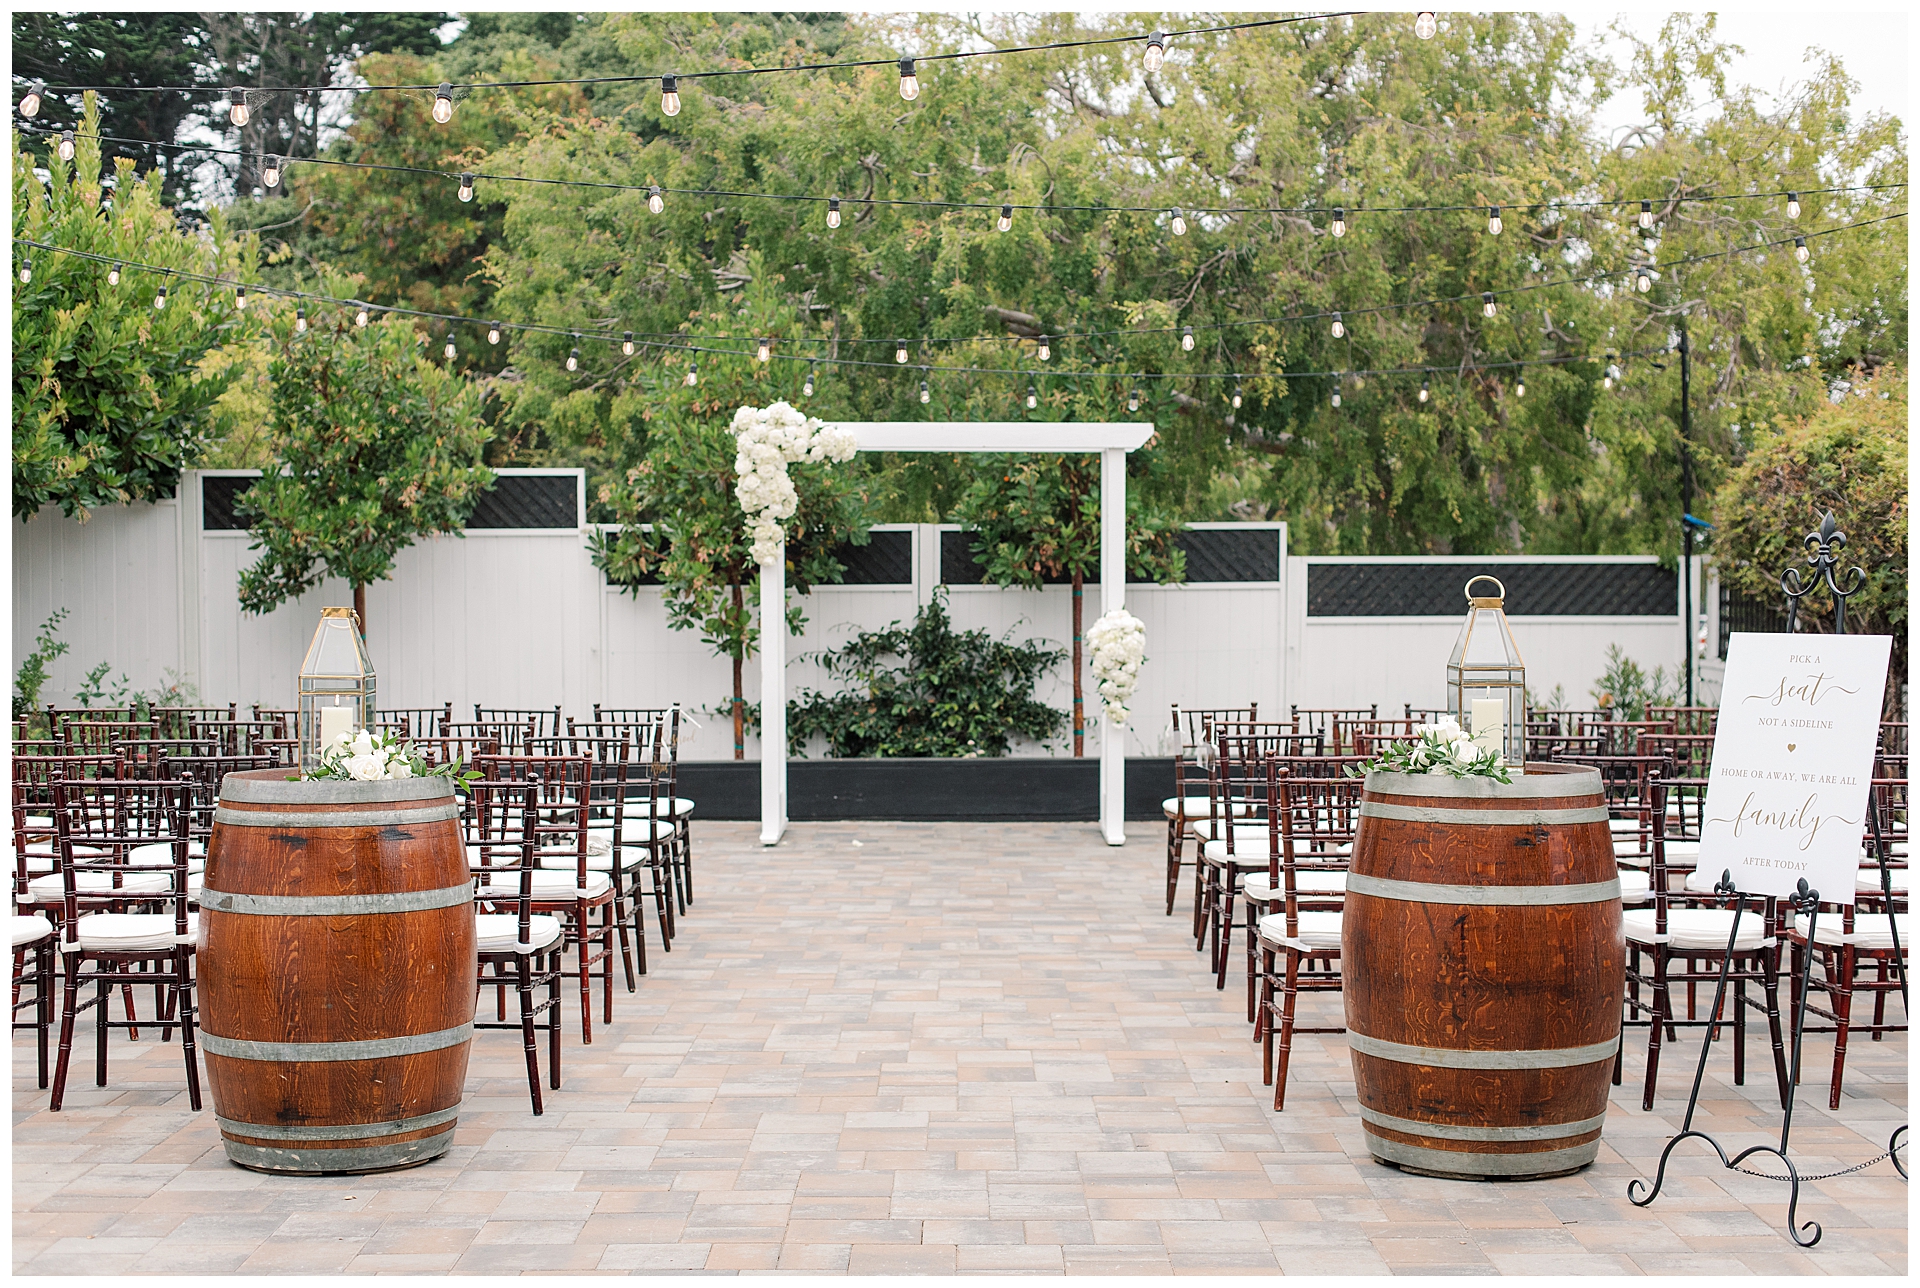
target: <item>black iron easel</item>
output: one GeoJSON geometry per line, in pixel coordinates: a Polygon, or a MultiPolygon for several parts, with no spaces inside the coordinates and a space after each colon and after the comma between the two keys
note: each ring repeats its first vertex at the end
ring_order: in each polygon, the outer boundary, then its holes
{"type": "MultiPolygon", "coordinates": [[[[1716,1138],[1691,1127],[1717,1025],[1707,1025],[1681,1131],[1664,1146],[1651,1188],[1638,1177],[1628,1183],[1628,1197],[1636,1206],[1648,1206],[1660,1193],[1669,1158],[1679,1143],[1692,1137],[1711,1145],[1725,1169],[1736,1170],[1748,1158],[1763,1154],[1775,1155],[1787,1169],[1787,1177],[1769,1177],[1788,1181],[1791,1187],[1787,1213],[1787,1232],[1797,1245],[1810,1248],[1819,1242],[1823,1231],[1817,1222],[1796,1223],[1801,1177],[1788,1155],[1795,1094],[1800,1072],[1805,1020],[1816,937],[1819,895],[1801,878],[1795,893],[1785,899],[1793,913],[1807,915],[1807,949],[1795,1010],[1788,1084],[1779,1144],[1753,1146],[1730,1158],[1716,1138]]],[[[1812,568],[1804,579],[1798,566],[1787,569],[1780,578],[1786,596],[1788,633],[1796,632],[1800,599],[1823,583],[1835,600],[1835,634],[1845,634],[1845,601],[1862,588],[1867,574],[1857,566],[1850,571],[1844,588],[1835,574],[1847,540],[1830,511],[1823,516],[1820,529],[1805,538],[1812,568]]],[[[1878,801],[1869,785],[1868,812],[1892,940],[1892,946],[1904,1007],[1908,998],[1907,974],[1901,949],[1878,801]]],[[[1711,1014],[1716,1021],[1722,1016],[1729,975],[1747,894],[1736,890],[1728,869],[1714,888],[1714,893],[1734,899],[1732,924],[1711,1014]]],[[[1908,1173],[1897,1152],[1909,1126],[1902,1124],[1891,1135],[1886,1153],[1903,1179],[1908,1173]]]]}

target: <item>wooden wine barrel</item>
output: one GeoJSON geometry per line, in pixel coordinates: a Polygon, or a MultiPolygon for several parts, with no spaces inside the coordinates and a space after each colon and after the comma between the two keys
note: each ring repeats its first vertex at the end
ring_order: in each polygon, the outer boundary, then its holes
{"type": "Polygon", "coordinates": [[[198,930],[200,1036],[212,1102],[231,1161],[272,1172],[355,1173],[415,1166],[444,1153],[452,1143],[471,1042],[477,960],[472,893],[452,789],[442,777],[367,783],[296,781],[279,769],[232,773],[223,780],[208,853],[198,930]]]}
{"type": "Polygon", "coordinates": [[[1508,786],[1484,779],[1371,772],[1366,779],[1342,925],[1343,990],[1350,1049],[1368,1147],[1376,1159],[1413,1171],[1453,1177],[1525,1179],[1566,1174],[1596,1159],[1620,1028],[1625,949],[1619,884],[1599,774],[1589,767],[1533,764],[1508,786]]]}

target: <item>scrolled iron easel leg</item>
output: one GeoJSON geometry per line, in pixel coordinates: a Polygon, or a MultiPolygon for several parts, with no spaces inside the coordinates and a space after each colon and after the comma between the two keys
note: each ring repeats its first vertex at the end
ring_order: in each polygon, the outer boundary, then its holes
{"type": "Polygon", "coordinates": [[[1889,1139],[1888,1152],[1895,1167],[1900,1176],[1904,1179],[1908,1179],[1908,1172],[1906,1166],[1901,1162],[1899,1151],[1902,1135],[1908,1133],[1908,1124],[1902,1124],[1895,1129],[1889,1139]]]}

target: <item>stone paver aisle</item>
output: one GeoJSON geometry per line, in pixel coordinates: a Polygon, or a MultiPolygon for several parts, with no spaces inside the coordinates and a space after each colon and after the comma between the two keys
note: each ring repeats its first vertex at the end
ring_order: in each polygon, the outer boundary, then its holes
{"type": "MultiPolygon", "coordinates": [[[[1217,994],[1177,917],[1161,915],[1159,828],[1137,823],[1129,846],[1109,850],[1088,826],[798,824],[780,847],[763,851],[746,823],[697,826],[698,901],[671,956],[654,951],[638,994],[616,993],[616,1022],[587,1049],[568,1036],[563,1087],[533,1119],[513,1035],[481,1034],[455,1147],[447,1158],[414,1171],[372,1177],[287,1180],[226,1164],[211,1113],[187,1111],[177,1045],[115,1042],[108,1088],[93,1088],[90,1061],[78,1058],[66,1110],[48,1114],[24,1034],[14,1044],[13,1265],[16,1273],[838,1271],[1445,1273],[1905,1273],[1907,1189],[1888,1166],[1806,1187],[1800,1214],[1826,1226],[1820,1247],[1801,1253],[1782,1234],[1785,1186],[1725,1173],[1690,1151],[1652,1209],[1632,1208],[1623,1193],[1675,1128],[1696,1049],[1688,1038],[1665,1059],[1660,1113],[1638,1110],[1639,1051],[1629,1046],[1626,1086],[1616,1091],[1599,1164],[1576,1176],[1528,1184],[1469,1184],[1405,1175],[1367,1160],[1342,1038],[1302,1038],[1284,1115],[1271,1114],[1236,981],[1217,994]]],[[[1841,1112],[1824,1110],[1830,1040],[1813,1040],[1796,1130],[1796,1160],[1811,1173],[1869,1158],[1906,1114],[1906,1040],[1855,1043],[1841,1112]]],[[[1762,1031],[1749,1048],[1754,1078],[1734,1089],[1727,1058],[1716,1055],[1701,1125],[1745,1145],[1778,1128],[1762,1031]]],[[[1312,1010],[1337,1018],[1338,999],[1320,997],[1312,1010]]]]}

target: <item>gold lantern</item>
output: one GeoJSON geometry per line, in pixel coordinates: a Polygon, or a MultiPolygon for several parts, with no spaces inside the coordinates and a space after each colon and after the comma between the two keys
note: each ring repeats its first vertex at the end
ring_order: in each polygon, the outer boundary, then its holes
{"type": "Polygon", "coordinates": [[[1510,766],[1524,763],[1526,723],[1526,678],[1524,665],[1503,611],[1505,586],[1493,576],[1480,575],[1470,579],[1464,588],[1470,607],[1447,667],[1448,709],[1480,746],[1498,750],[1510,766]],[[1474,584],[1490,581],[1500,593],[1490,596],[1473,594],[1474,584]]]}
{"type": "Polygon", "coordinates": [[[371,726],[375,710],[376,675],[359,628],[358,618],[349,607],[323,607],[321,618],[302,665],[299,678],[298,717],[302,769],[309,772],[318,768],[321,751],[342,733],[350,733],[371,726]]]}

